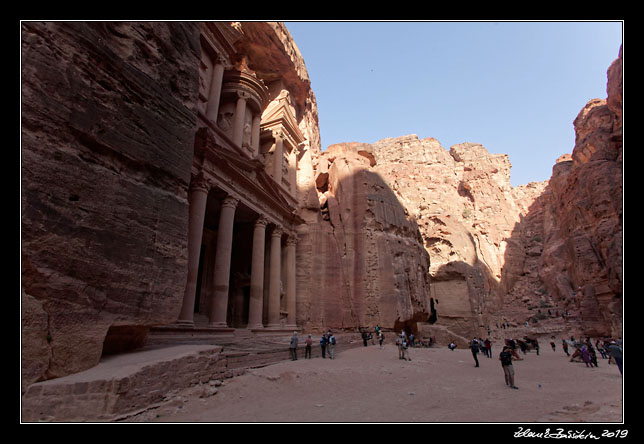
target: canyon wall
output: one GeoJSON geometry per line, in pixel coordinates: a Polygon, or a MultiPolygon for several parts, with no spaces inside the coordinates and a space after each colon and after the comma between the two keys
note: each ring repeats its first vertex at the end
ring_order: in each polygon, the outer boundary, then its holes
{"type": "Polygon", "coordinates": [[[623,207],[622,96],[622,53],[620,48],[619,56],[608,69],[607,99],[594,99],[589,101],[574,121],[576,140],[572,154],[562,156],[553,169],[553,174],[543,198],[544,214],[544,247],[539,275],[552,296],[576,315],[581,328],[589,335],[622,336],[623,276],[623,240],[622,223],[623,207]]]}
{"type": "MultiPolygon", "coordinates": [[[[297,229],[297,326],[305,330],[374,327],[417,329],[445,341],[485,335],[486,326],[501,322],[543,324],[540,309],[549,307],[572,312],[568,327],[590,334],[621,334],[622,296],[622,226],[621,57],[608,69],[608,99],[590,101],[575,120],[577,140],[572,154],[559,159],[550,181],[511,188],[509,156],[489,153],[481,144],[463,143],[445,150],[437,140],[410,135],[368,143],[343,143],[321,151],[316,102],[302,57],[283,23],[245,22],[219,26],[223,41],[230,40],[230,51],[275,92],[288,90],[297,125],[307,141],[297,147],[297,198],[301,223],[297,229]]],[[[187,277],[188,196],[201,96],[201,24],[174,22],[64,22],[48,23],[22,22],[21,316],[23,386],[90,368],[116,343],[132,348],[145,344],[148,327],[176,322],[181,307],[187,277]]]]}
{"type": "Polygon", "coordinates": [[[99,361],[108,329],[135,345],[145,341],[145,330],[138,327],[175,321],[186,277],[187,191],[192,160],[198,84],[196,67],[199,63],[199,26],[174,22],[123,23],[119,22],[64,22],[48,23],[22,22],[22,145],[21,149],[22,343],[23,383],[60,376],[86,369],[99,361]]]}

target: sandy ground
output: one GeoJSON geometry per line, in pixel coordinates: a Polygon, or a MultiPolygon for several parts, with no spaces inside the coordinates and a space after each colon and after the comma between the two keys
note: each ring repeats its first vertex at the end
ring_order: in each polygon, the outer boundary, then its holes
{"type": "Polygon", "coordinates": [[[203,395],[205,387],[194,387],[177,394],[162,405],[125,420],[131,422],[330,422],[353,423],[357,422],[506,423],[578,423],[583,422],[606,423],[622,421],[622,378],[617,367],[600,358],[598,368],[588,368],[582,363],[571,363],[559,347],[556,352],[543,347],[539,357],[534,351],[523,356],[525,360],[514,362],[516,390],[506,387],[499,357],[500,347],[493,347],[493,359],[479,354],[480,367],[476,368],[470,351],[441,348],[411,348],[411,361],[400,360],[395,345],[386,345],[384,349],[371,345],[343,351],[334,360],[318,358],[284,362],[253,370],[241,376],[224,381],[214,394],[203,395]]]}

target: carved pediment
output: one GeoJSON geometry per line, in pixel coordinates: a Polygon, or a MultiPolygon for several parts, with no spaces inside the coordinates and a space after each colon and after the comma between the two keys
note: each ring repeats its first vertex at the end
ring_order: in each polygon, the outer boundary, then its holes
{"type": "Polygon", "coordinates": [[[261,118],[261,129],[262,133],[271,135],[278,134],[290,145],[291,149],[297,148],[298,145],[305,141],[305,138],[299,129],[290,99],[290,95],[287,90],[282,90],[278,97],[271,101],[264,111],[261,118]]]}

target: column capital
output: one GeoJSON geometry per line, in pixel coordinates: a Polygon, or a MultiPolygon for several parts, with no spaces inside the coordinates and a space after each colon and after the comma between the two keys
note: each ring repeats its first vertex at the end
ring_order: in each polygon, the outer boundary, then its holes
{"type": "Polygon", "coordinates": [[[221,65],[226,68],[228,68],[228,64],[229,65],[227,60],[226,57],[221,54],[218,53],[214,58],[214,64],[217,65],[221,65]]]}
{"type": "Polygon", "coordinates": [[[268,224],[269,223],[267,219],[264,215],[260,215],[256,220],[255,223],[255,227],[261,227],[265,228],[268,224]]]}
{"type": "Polygon", "coordinates": [[[230,196],[225,197],[222,203],[222,207],[225,207],[236,208],[239,202],[239,199],[233,196],[228,195],[230,196]]]}
{"type": "Polygon", "coordinates": [[[251,97],[249,93],[244,91],[239,91],[239,90],[235,92],[237,98],[239,99],[246,100],[250,98],[251,97]]]}
{"type": "Polygon", "coordinates": [[[281,226],[277,225],[275,225],[271,234],[272,237],[281,237],[283,233],[283,230],[281,226]]]}
{"type": "Polygon", "coordinates": [[[278,129],[274,129],[272,130],[272,134],[273,138],[277,141],[281,141],[283,142],[285,138],[285,134],[283,129],[279,128],[278,129]]]}
{"type": "Polygon", "coordinates": [[[286,242],[287,246],[297,246],[295,245],[299,242],[298,241],[297,235],[291,234],[289,234],[286,242]]]}
{"type": "Polygon", "coordinates": [[[195,175],[197,176],[192,176],[191,181],[189,187],[189,191],[197,191],[208,192],[212,186],[212,182],[208,179],[202,174],[195,175]]]}

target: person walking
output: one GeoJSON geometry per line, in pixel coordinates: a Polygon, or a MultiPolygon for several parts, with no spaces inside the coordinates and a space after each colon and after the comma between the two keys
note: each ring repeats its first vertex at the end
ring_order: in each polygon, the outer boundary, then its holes
{"type": "Polygon", "coordinates": [[[489,338],[486,338],[485,342],[484,343],[486,351],[486,354],[488,358],[492,358],[492,353],[491,351],[492,343],[489,338]]]}
{"type": "Polygon", "coordinates": [[[396,340],[396,344],[398,351],[399,359],[403,359],[403,353],[402,348],[403,336],[402,334],[398,336],[396,340]]]}
{"type": "Polygon", "coordinates": [[[615,362],[618,367],[620,374],[624,374],[622,372],[622,350],[620,346],[613,340],[608,347],[608,352],[610,356],[615,362]]]}
{"type": "Polygon", "coordinates": [[[377,330],[377,331],[379,343],[380,349],[384,349],[383,344],[384,339],[384,335],[380,329],[377,330]]]}
{"type": "Polygon", "coordinates": [[[507,346],[504,346],[502,351],[499,356],[499,361],[500,359],[503,368],[506,385],[514,389],[518,389],[514,382],[514,369],[512,363],[513,358],[511,351],[510,353],[511,348],[507,346]]]}
{"type": "Polygon", "coordinates": [[[403,337],[403,340],[401,345],[402,351],[402,359],[409,361],[411,361],[411,359],[409,353],[409,349],[411,345],[407,338],[403,337]]]}
{"type": "Polygon", "coordinates": [[[476,364],[475,367],[479,367],[479,362],[477,356],[477,355],[479,351],[479,346],[478,342],[476,338],[474,338],[470,344],[470,348],[474,359],[476,364]]]}
{"type": "Polygon", "coordinates": [[[305,359],[311,359],[311,354],[312,338],[310,333],[305,341],[305,359]]]}
{"type": "Polygon", "coordinates": [[[563,337],[562,339],[562,347],[564,352],[565,352],[567,356],[571,356],[570,355],[568,351],[568,343],[563,337]]]}
{"type": "Polygon", "coordinates": [[[581,355],[583,360],[586,365],[586,367],[592,367],[591,358],[589,350],[586,344],[583,344],[581,348],[581,355]]]}

